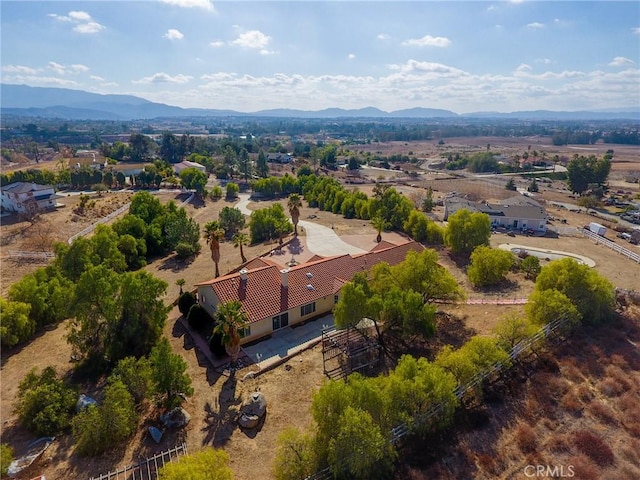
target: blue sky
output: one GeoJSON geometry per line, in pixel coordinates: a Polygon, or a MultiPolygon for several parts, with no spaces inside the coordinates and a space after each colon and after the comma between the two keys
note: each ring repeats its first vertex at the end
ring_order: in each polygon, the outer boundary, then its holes
{"type": "Polygon", "coordinates": [[[1,82],[78,89],[99,93],[133,94],[154,101],[185,107],[228,109],[248,112],[272,108],[320,109],[329,107],[352,108],[374,106],[387,111],[416,107],[445,108],[462,114],[475,111],[574,110],[640,107],[640,1],[501,1],[495,2],[473,1],[340,1],[322,2],[171,0],[124,1],[1,1],[1,82]]]}

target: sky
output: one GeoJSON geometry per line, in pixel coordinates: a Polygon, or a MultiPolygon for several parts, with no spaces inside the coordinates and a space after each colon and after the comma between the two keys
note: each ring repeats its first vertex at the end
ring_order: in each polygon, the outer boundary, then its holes
{"type": "Polygon", "coordinates": [[[445,109],[460,113],[483,111],[640,109],[640,2],[634,1],[407,1],[218,1],[203,0],[81,1],[0,1],[1,83],[68,88],[106,94],[133,94],[151,101],[184,107],[226,109],[247,112],[278,108],[313,110],[335,107],[349,109],[371,106],[387,111],[419,107],[445,109]]]}

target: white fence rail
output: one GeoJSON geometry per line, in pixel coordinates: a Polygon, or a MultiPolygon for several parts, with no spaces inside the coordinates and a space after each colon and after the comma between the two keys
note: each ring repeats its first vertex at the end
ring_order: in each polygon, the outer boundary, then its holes
{"type": "Polygon", "coordinates": [[[619,253],[636,262],[636,263],[640,263],[640,254],[639,254],[624,247],[606,238],[596,234],[587,229],[581,229],[581,233],[585,236],[619,253]]]}
{"type": "Polygon", "coordinates": [[[45,262],[55,257],[55,255],[53,252],[45,251],[9,251],[9,258],[16,259],[23,259],[35,261],[41,261],[45,262]]]}
{"type": "Polygon", "coordinates": [[[68,240],[68,244],[71,244],[77,238],[82,237],[88,234],[94,230],[97,225],[107,222],[118,216],[128,210],[130,206],[130,202],[121,207],[102,218],[93,224],[87,227],[80,232],[71,236],[68,240]]]}
{"type": "Polygon", "coordinates": [[[175,461],[182,455],[187,455],[187,449],[186,442],[183,444],[159,453],[136,464],[122,468],[91,478],[90,480],[156,480],[158,477],[158,470],[168,463],[175,461]]]}
{"type": "MultiPolygon", "coordinates": [[[[533,351],[535,347],[540,345],[552,334],[558,333],[569,326],[568,320],[564,317],[553,321],[543,327],[532,336],[525,339],[514,346],[509,354],[510,362],[497,362],[490,366],[484,371],[474,377],[468,382],[457,387],[453,392],[459,400],[468,392],[481,386],[486,379],[498,376],[511,367],[511,362],[526,353],[533,351]]],[[[396,444],[401,438],[410,433],[414,427],[429,424],[438,418],[448,406],[444,403],[435,403],[413,420],[413,425],[401,424],[391,429],[390,443],[396,444]]],[[[303,479],[305,480],[328,480],[335,477],[328,466],[303,479]]]]}

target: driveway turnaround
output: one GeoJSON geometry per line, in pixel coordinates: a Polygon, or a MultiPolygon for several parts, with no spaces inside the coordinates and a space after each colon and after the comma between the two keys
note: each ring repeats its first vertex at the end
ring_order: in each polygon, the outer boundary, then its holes
{"type": "Polygon", "coordinates": [[[581,255],[568,252],[544,249],[521,245],[507,243],[499,245],[499,248],[505,250],[510,251],[515,254],[524,249],[529,254],[544,259],[555,260],[565,258],[572,258],[582,264],[585,264],[592,268],[596,265],[595,261],[590,258],[581,255]]]}
{"type": "MultiPolygon", "coordinates": [[[[304,220],[299,220],[298,227],[304,227],[306,244],[309,251],[321,256],[332,256],[336,255],[365,253],[366,251],[345,242],[336,234],[334,230],[328,227],[304,220]]],[[[239,195],[240,201],[235,205],[243,214],[250,215],[252,211],[247,207],[250,200],[249,195],[245,194],[239,195]]]]}

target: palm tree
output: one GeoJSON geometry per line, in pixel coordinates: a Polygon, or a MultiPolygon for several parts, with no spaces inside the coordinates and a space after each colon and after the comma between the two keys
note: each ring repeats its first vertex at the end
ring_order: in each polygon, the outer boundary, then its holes
{"type": "Polygon", "coordinates": [[[213,331],[214,334],[220,334],[222,338],[222,343],[225,347],[226,352],[231,358],[232,365],[236,363],[240,352],[240,331],[248,326],[248,318],[247,313],[241,310],[242,304],[238,301],[233,300],[219,305],[216,317],[216,324],[213,331]]]}
{"type": "Polygon", "coordinates": [[[382,239],[381,234],[382,231],[389,227],[389,223],[382,217],[378,215],[371,219],[371,223],[373,227],[377,230],[378,233],[376,239],[376,243],[380,243],[382,239]]]}
{"type": "Polygon", "coordinates": [[[179,286],[180,290],[180,295],[184,294],[183,293],[183,287],[185,284],[186,283],[184,278],[181,278],[175,281],[176,285],[179,286]]]}
{"type": "Polygon", "coordinates": [[[300,208],[302,207],[302,203],[300,195],[296,193],[292,193],[289,197],[287,205],[290,214],[292,219],[292,223],[294,224],[294,233],[296,237],[298,234],[297,229],[297,225],[299,220],[300,212],[300,208]]]}
{"type": "Polygon", "coordinates": [[[241,232],[237,232],[232,238],[233,244],[235,248],[239,247],[242,263],[245,263],[247,260],[243,252],[243,246],[248,245],[249,239],[247,234],[241,232]]]}
{"type": "Polygon", "coordinates": [[[216,221],[210,221],[205,226],[205,237],[210,246],[212,260],[215,264],[215,276],[216,278],[220,276],[219,270],[220,252],[220,241],[224,238],[225,232],[216,221]]]}

